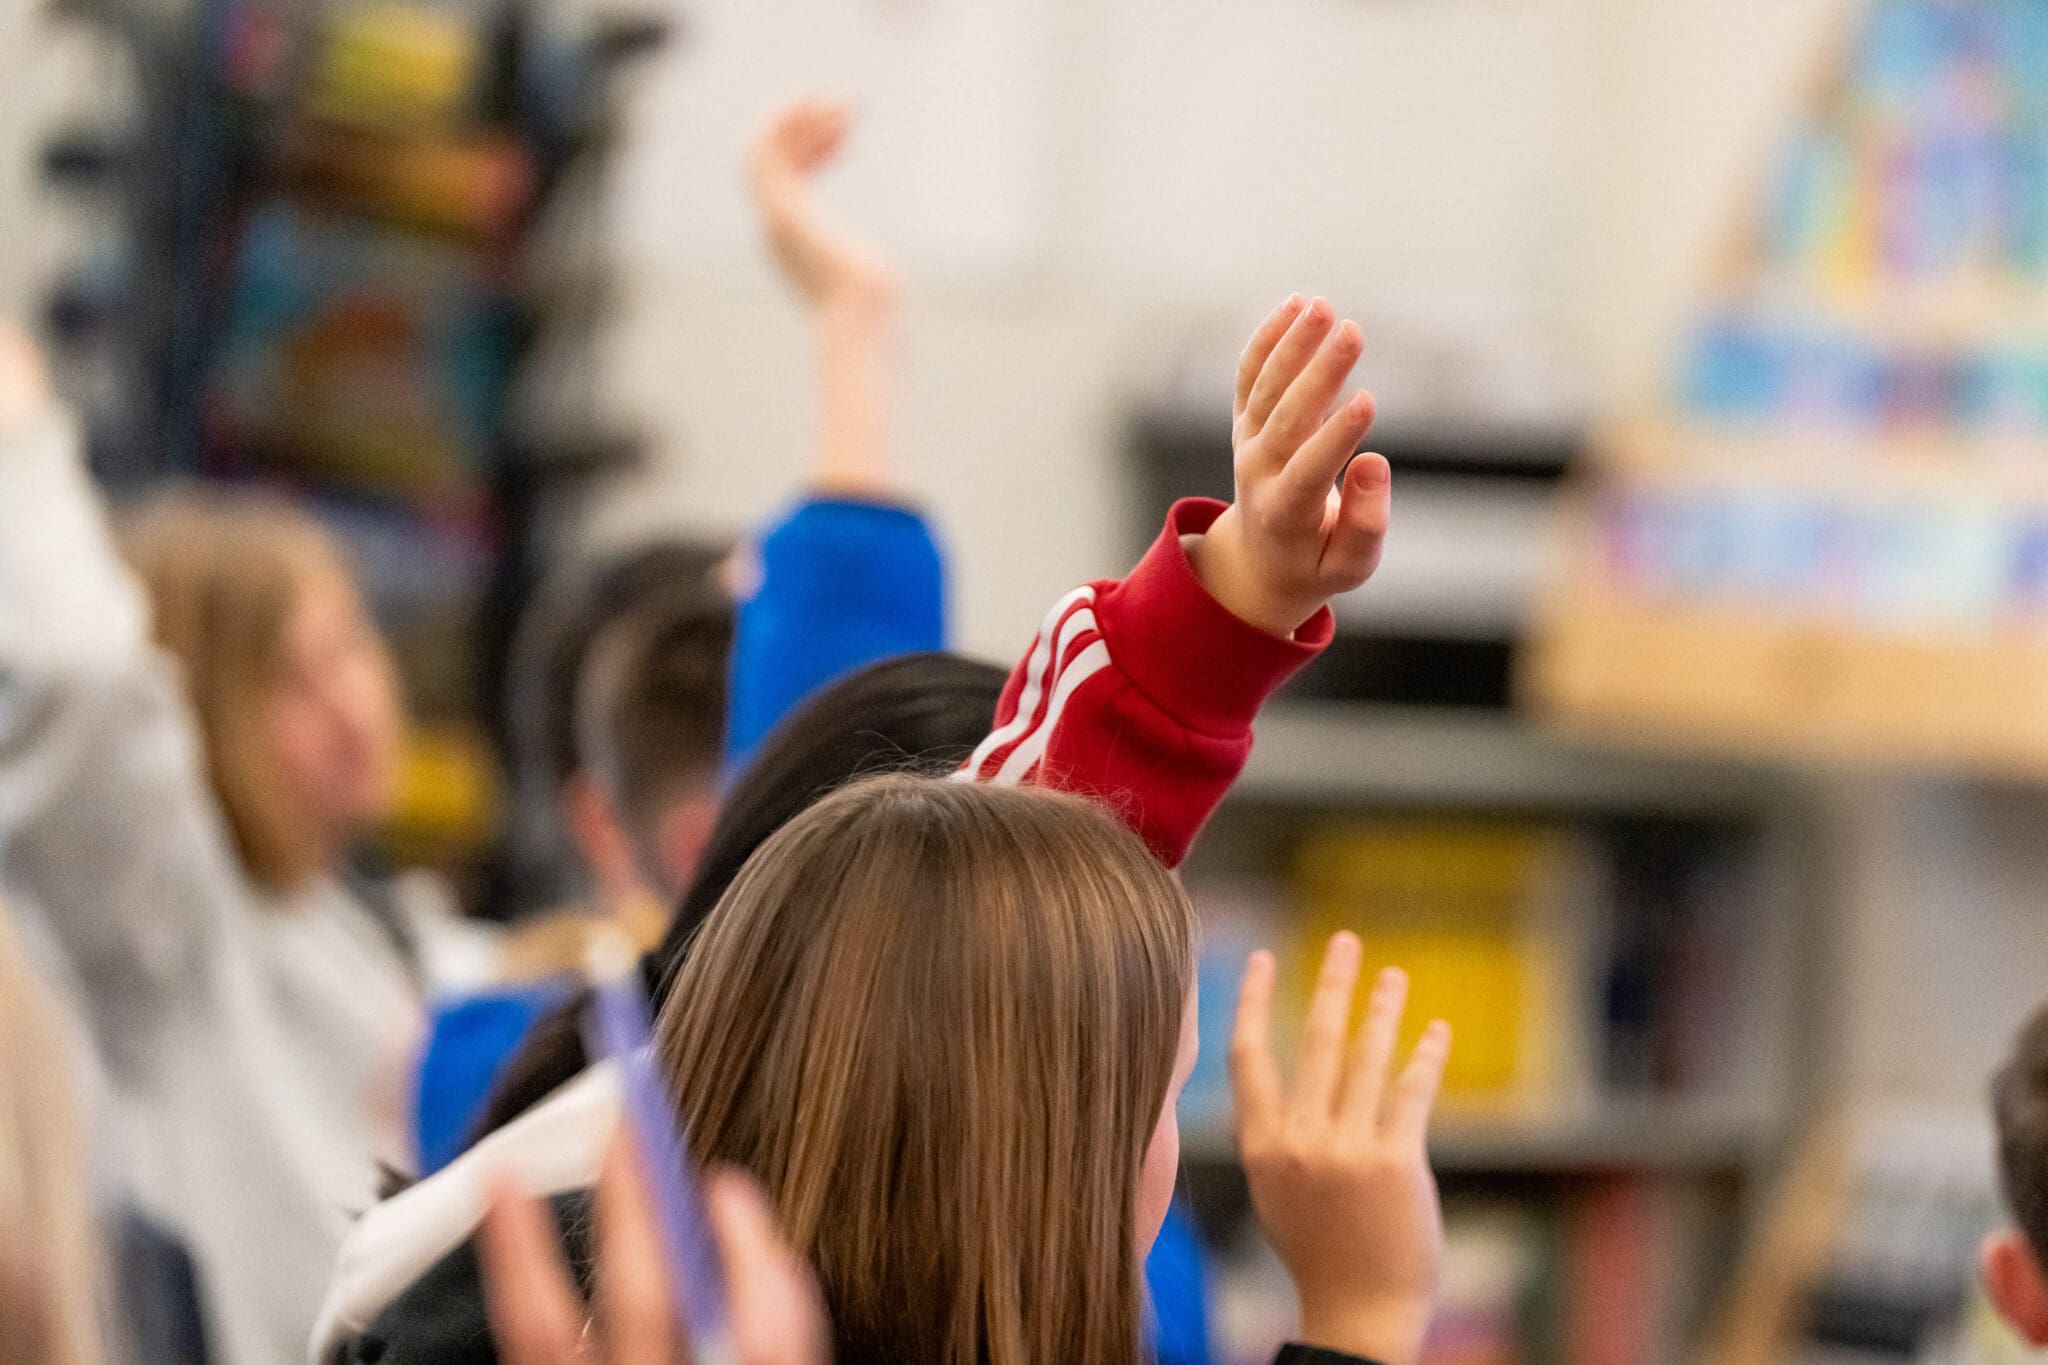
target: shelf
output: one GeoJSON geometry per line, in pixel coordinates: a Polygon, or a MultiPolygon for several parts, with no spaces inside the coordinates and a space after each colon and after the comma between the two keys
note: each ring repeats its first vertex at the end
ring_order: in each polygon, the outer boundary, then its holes
{"type": "MultiPolygon", "coordinates": [[[[1430,1146],[1432,1166],[1442,1174],[1586,1174],[1609,1171],[1691,1174],[1747,1173],[1771,1151],[1766,1124],[1757,1116],[1722,1102],[1614,1101],[1585,1112],[1526,1119],[1440,1116],[1433,1126],[1430,1146]]],[[[1196,1125],[1185,1134],[1183,1159],[1198,1164],[1236,1164],[1235,1147],[1226,1128],[1196,1125]]]]}
{"type": "Polygon", "coordinates": [[[1796,786],[1779,770],[1764,765],[1683,759],[1613,748],[1541,730],[1508,714],[1324,704],[1275,707],[1257,724],[1257,743],[1233,799],[1282,803],[1355,803],[1471,809],[1506,808],[1571,808],[1678,814],[1744,815],[1762,811],[1796,796],[1796,786]]]}

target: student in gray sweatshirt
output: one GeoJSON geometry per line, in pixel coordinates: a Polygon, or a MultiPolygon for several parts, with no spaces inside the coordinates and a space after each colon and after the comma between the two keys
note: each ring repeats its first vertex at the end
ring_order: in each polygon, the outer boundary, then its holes
{"type": "Polygon", "coordinates": [[[333,545],[308,520],[278,507],[245,503],[161,509],[138,523],[130,564],[118,553],[68,420],[51,399],[35,352],[0,325],[0,880],[32,941],[48,946],[92,1037],[126,1192],[187,1242],[196,1259],[215,1349],[225,1365],[269,1365],[300,1358],[335,1252],[352,1214],[371,1204],[384,1131],[398,1131],[398,1074],[418,1035],[419,994],[405,926],[347,889],[339,873],[359,837],[389,809],[402,719],[389,660],[333,545]]]}

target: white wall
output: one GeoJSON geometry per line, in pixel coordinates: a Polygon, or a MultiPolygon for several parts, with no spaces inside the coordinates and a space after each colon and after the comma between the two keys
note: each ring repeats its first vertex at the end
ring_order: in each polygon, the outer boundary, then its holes
{"type": "Polygon", "coordinates": [[[903,448],[908,465],[951,526],[962,558],[960,628],[969,647],[998,651],[1030,627],[1046,591],[1077,573],[1111,571],[1130,548],[1118,510],[1120,402],[1187,352],[1228,353],[1266,305],[1292,288],[1325,291],[1375,330],[1511,331],[1562,357],[1594,395],[1620,405],[1657,390],[1665,349],[1772,127],[1800,92],[1839,0],[961,0],[705,0],[693,9],[693,42],[647,77],[616,199],[633,306],[619,338],[620,399],[656,433],[667,458],[657,488],[633,490],[626,519],[744,524],[796,473],[805,440],[808,368],[797,318],[762,267],[738,183],[738,151],[755,118],[779,96],[813,84],[858,95],[868,119],[833,192],[908,263],[912,278],[903,448]]]}

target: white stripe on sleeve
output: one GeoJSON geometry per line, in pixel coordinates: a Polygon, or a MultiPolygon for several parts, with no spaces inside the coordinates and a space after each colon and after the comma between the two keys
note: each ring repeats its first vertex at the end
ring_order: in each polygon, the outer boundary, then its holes
{"type": "MultiPolygon", "coordinates": [[[[978,781],[982,767],[994,754],[1027,735],[1032,729],[1040,701],[1063,652],[1055,649],[1055,643],[1063,644],[1070,638],[1060,629],[1063,617],[1078,604],[1094,602],[1093,586],[1084,585],[1065,595],[1053,605],[1039,631],[1027,665],[1027,681],[1012,719],[985,737],[965,766],[955,776],[955,780],[978,781]]],[[[1090,628],[1095,625],[1090,611],[1090,628]]]]}
{"type": "Polygon", "coordinates": [[[1080,686],[1111,663],[1107,643],[1098,638],[1079,653],[1060,674],[1043,724],[1012,752],[991,781],[996,785],[1013,785],[1027,779],[1043,757],[1069,699],[1080,686]]]}

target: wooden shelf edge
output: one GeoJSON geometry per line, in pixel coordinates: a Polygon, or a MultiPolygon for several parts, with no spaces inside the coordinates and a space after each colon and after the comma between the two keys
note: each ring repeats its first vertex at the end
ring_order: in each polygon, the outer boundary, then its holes
{"type": "Polygon", "coordinates": [[[1789,794],[1785,771],[1766,764],[1675,757],[1602,744],[1534,724],[1515,715],[1321,703],[1282,705],[1261,719],[1251,759],[1234,792],[1239,800],[1310,803],[1351,801],[1453,807],[1603,807],[1676,813],[1755,814],[1783,803],[1789,794]]]}
{"type": "MultiPolygon", "coordinates": [[[[1609,1171],[1692,1174],[1749,1173],[1774,1149],[1767,1116],[1707,1101],[1614,1101],[1580,1113],[1522,1118],[1440,1117],[1433,1129],[1430,1145],[1432,1163],[1440,1172],[1470,1174],[1587,1174],[1609,1171]]],[[[1226,1127],[1203,1123],[1189,1125],[1183,1139],[1184,1159],[1192,1162],[1236,1164],[1237,1156],[1226,1127]]]]}

